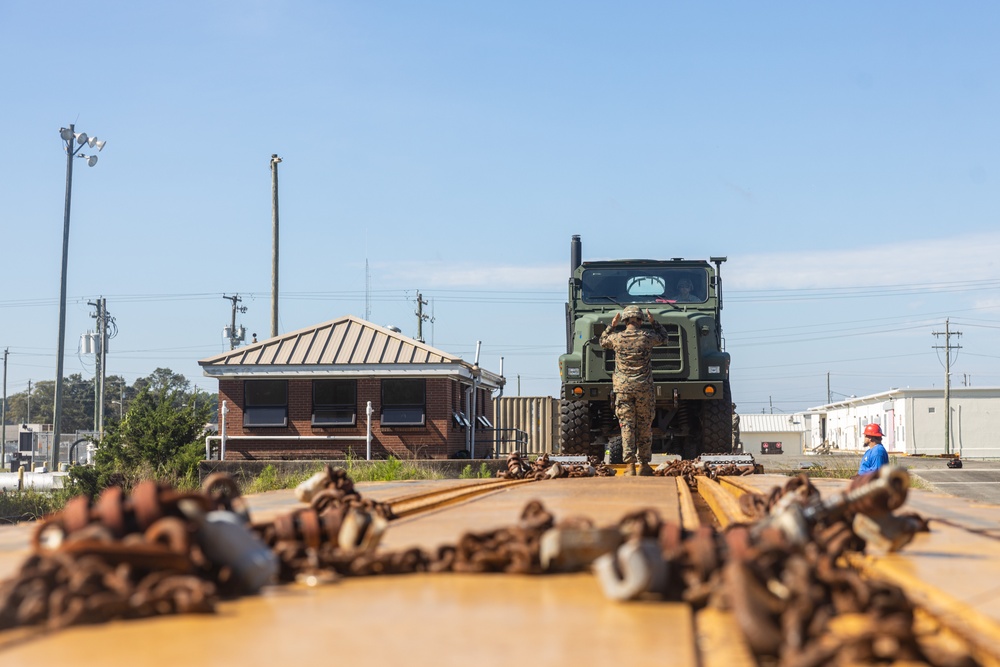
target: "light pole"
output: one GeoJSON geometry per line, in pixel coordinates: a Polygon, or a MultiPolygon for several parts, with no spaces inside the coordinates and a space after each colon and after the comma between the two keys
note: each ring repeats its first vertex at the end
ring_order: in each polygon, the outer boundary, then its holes
{"type": "Polygon", "coordinates": [[[67,166],[62,253],[58,337],[56,379],[54,389],[53,430],[50,458],[52,470],[57,471],[59,462],[60,426],[62,406],[63,359],[65,343],[66,293],[69,232],[72,184],[73,158],[78,157],[86,159],[89,166],[94,166],[98,160],[96,155],[89,156],[82,154],[78,154],[85,144],[91,147],[96,147],[99,152],[103,149],[105,142],[94,137],[90,137],[85,133],[74,133],[75,126],[71,123],[68,128],[61,128],[60,137],[65,143],[65,149],[67,156],[67,166]],[[74,149],[74,141],[77,145],[74,149]]]}
{"type": "Polygon", "coordinates": [[[283,160],[276,154],[272,154],[271,158],[272,186],[272,217],[273,221],[272,264],[272,297],[271,320],[271,338],[278,337],[278,295],[279,273],[279,230],[278,185],[278,165],[283,160]]]}

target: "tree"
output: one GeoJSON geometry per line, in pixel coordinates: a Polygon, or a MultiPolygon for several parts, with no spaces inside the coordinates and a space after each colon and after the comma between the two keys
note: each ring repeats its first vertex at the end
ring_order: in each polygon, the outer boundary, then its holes
{"type": "Polygon", "coordinates": [[[108,426],[104,438],[98,442],[94,469],[90,471],[74,468],[73,480],[85,492],[94,495],[101,489],[115,482],[131,486],[140,479],[153,478],[179,485],[192,486],[196,484],[198,462],[203,458],[204,450],[203,436],[211,408],[207,401],[199,405],[184,401],[181,392],[162,386],[155,393],[147,386],[141,390],[131,403],[123,419],[108,426]]]}
{"type": "MultiPolygon", "coordinates": [[[[216,421],[218,399],[217,394],[205,394],[195,387],[182,375],[167,368],[157,368],[152,374],[136,380],[130,387],[121,376],[113,375],[107,377],[105,383],[105,431],[112,422],[119,421],[129,409],[132,401],[145,389],[156,395],[161,389],[172,395],[174,409],[181,409],[189,404],[199,407],[209,405],[209,420],[216,421]]],[[[64,378],[63,409],[61,433],[95,430],[94,415],[95,398],[93,380],[84,379],[79,373],[64,378]]],[[[7,418],[9,424],[28,423],[52,423],[54,381],[42,380],[33,385],[30,398],[27,390],[7,397],[7,418]]]]}
{"type": "Polygon", "coordinates": [[[167,368],[157,368],[149,375],[143,378],[136,379],[134,386],[137,391],[141,391],[144,388],[148,388],[155,393],[162,389],[172,392],[176,392],[180,396],[185,396],[190,391],[190,383],[183,374],[175,373],[171,370],[167,368]]]}
{"type": "MultiPolygon", "coordinates": [[[[80,430],[92,430],[94,425],[93,415],[95,402],[92,381],[83,379],[77,372],[63,379],[63,406],[61,432],[70,433],[80,430]]],[[[51,423],[54,405],[54,381],[40,381],[33,386],[30,398],[30,421],[28,411],[29,396],[26,390],[8,397],[7,410],[9,423],[51,423]]]]}

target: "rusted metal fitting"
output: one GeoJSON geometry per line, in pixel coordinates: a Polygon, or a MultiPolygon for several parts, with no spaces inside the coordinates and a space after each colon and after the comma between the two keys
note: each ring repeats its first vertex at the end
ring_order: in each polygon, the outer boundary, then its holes
{"type": "Polygon", "coordinates": [[[315,474],[298,485],[294,491],[296,499],[305,503],[309,503],[317,493],[326,488],[330,481],[328,473],[324,470],[315,474]]]}
{"type": "Polygon", "coordinates": [[[600,556],[614,551],[623,543],[623,537],[619,528],[601,528],[585,527],[581,528],[557,527],[544,532],[540,541],[540,561],[543,569],[552,572],[572,572],[587,568],[600,556]]]}
{"type": "Polygon", "coordinates": [[[592,567],[607,597],[619,601],[638,599],[646,595],[663,593],[668,579],[668,566],[662,554],[658,541],[653,539],[642,539],[626,542],[614,552],[601,556],[594,561],[592,567]]]}
{"type": "Polygon", "coordinates": [[[355,509],[350,509],[343,519],[338,536],[338,546],[345,551],[359,551],[367,553],[373,552],[377,547],[388,523],[385,519],[377,515],[355,509]]]}
{"type": "Polygon", "coordinates": [[[844,500],[850,510],[867,513],[890,512],[902,506],[905,502],[909,486],[909,474],[905,468],[884,466],[876,471],[863,475],[852,481],[848,491],[844,495],[844,500]]]}
{"type": "Polygon", "coordinates": [[[217,510],[206,513],[193,501],[183,500],[178,503],[179,508],[196,527],[195,538],[206,558],[217,567],[229,567],[232,573],[230,584],[234,593],[245,594],[255,593],[266,584],[276,580],[279,567],[278,557],[259,537],[239,514],[225,510],[217,510]]]}
{"type": "Polygon", "coordinates": [[[858,513],[853,518],[852,527],[855,534],[864,539],[869,549],[885,553],[897,551],[910,542],[917,532],[927,531],[926,522],[920,518],[912,515],[893,515],[888,513],[872,515],[858,513]]]}

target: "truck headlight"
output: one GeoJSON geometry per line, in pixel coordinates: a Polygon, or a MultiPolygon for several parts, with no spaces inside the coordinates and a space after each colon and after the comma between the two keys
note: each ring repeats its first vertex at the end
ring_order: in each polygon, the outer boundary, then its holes
{"type": "Polygon", "coordinates": [[[567,367],[566,371],[568,377],[580,377],[581,373],[581,369],[578,367],[567,367]]]}
{"type": "Polygon", "coordinates": [[[707,370],[709,374],[720,374],[721,372],[721,366],[715,365],[710,365],[707,370]]]}

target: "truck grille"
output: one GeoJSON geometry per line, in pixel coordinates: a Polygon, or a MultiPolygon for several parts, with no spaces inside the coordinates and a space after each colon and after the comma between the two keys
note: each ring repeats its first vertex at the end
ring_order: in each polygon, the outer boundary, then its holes
{"type": "MultiPolygon", "coordinates": [[[[665,344],[654,348],[652,356],[652,369],[655,376],[662,374],[675,375],[685,370],[682,348],[680,329],[677,325],[668,324],[664,325],[667,330],[669,338],[665,344]]],[[[615,356],[613,350],[607,349],[604,353],[604,367],[606,372],[612,374],[615,368],[615,356]]]]}

